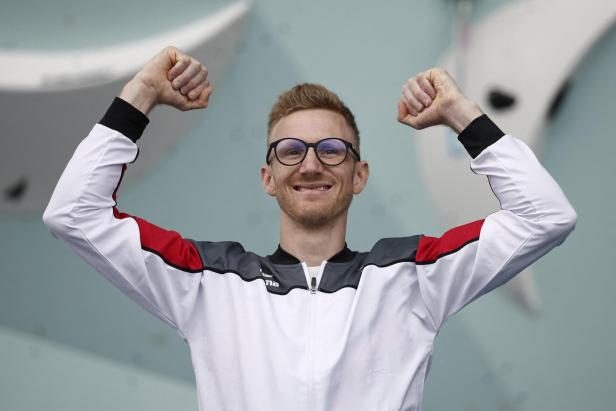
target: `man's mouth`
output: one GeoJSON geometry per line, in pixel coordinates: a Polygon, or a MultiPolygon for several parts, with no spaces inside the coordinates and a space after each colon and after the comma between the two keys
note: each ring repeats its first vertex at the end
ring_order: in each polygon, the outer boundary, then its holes
{"type": "Polygon", "coordinates": [[[323,192],[329,190],[332,186],[328,184],[299,184],[293,186],[293,190],[300,192],[323,192]]]}

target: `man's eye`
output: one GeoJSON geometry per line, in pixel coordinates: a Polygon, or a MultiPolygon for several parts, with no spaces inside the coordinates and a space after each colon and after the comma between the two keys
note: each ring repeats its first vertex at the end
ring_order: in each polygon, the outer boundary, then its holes
{"type": "Polygon", "coordinates": [[[326,148],[322,150],[320,150],[320,154],[326,156],[335,156],[339,154],[340,154],[340,150],[339,150],[335,148],[326,148]]]}

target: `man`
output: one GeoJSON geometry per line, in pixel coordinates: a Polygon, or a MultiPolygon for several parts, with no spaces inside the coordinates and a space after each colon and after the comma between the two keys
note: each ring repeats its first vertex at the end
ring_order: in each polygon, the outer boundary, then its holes
{"type": "Polygon", "coordinates": [[[121,290],[151,312],[177,329],[190,346],[201,410],[420,410],[424,382],[429,370],[434,339],[443,323],[466,304],[503,283],[564,240],[575,226],[576,215],[564,195],[527,146],[500,131],[475,104],[461,94],[447,72],[433,68],[406,81],[398,107],[398,121],[418,129],[444,123],[454,129],[472,158],[471,167],[475,173],[486,175],[503,208],[485,219],[448,230],[441,238],[417,236],[379,240],[369,252],[353,252],[345,246],[347,214],[352,197],[362,191],[368,180],[368,164],[360,158],[358,130],[352,114],[336,95],[321,86],[305,84],[281,94],[270,115],[266,164],[260,170],[265,193],[275,197],[280,205],[280,246],[267,258],[245,251],[239,243],[192,241],[116,209],[116,191],[127,164],[137,159],[137,141],[148,122],[146,115],[159,103],[185,110],[206,107],[212,91],[203,65],[171,47],[154,57],[125,87],[87,138],[79,146],[58,183],[43,218],[48,227],[121,290]]]}

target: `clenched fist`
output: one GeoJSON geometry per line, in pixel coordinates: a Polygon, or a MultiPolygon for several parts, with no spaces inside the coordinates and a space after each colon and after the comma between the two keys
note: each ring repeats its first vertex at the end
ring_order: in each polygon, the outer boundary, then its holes
{"type": "Polygon", "coordinates": [[[120,97],[140,110],[147,115],[152,108],[159,104],[169,105],[183,111],[207,107],[209,99],[213,89],[208,79],[208,71],[200,62],[173,47],[167,47],[151,59],[145,65],[123,89],[120,97]]]}
{"type": "Polygon", "coordinates": [[[477,104],[469,100],[461,93],[452,77],[444,69],[434,68],[418,74],[407,81],[402,88],[402,95],[398,103],[398,121],[417,129],[421,129],[436,125],[447,125],[459,133],[474,119],[483,113],[477,104]]]}

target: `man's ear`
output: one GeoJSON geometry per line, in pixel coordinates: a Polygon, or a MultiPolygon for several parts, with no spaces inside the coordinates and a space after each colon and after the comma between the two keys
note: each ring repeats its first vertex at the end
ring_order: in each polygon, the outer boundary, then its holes
{"type": "Polygon", "coordinates": [[[261,181],[265,192],[271,196],[276,196],[276,190],[273,177],[271,173],[270,166],[266,165],[261,167],[260,172],[261,181]]]}
{"type": "Polygon", "coordinates": [[[353,186],[353,194],[359,194],[362,192],[368,181],[369,173],[369,167],[367,161],[359,161],[354,165],[353,186]]]}

